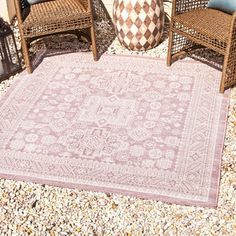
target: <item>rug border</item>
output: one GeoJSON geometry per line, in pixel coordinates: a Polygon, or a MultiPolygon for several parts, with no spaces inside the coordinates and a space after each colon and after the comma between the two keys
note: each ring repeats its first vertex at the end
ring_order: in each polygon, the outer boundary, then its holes
{"type": "MultiPolygon", "coordinates": [[[[221,112],[220,116],[216,143],[215,154],[215,158],[218,157],[217,161],[214,161],[212,176],[217,173],[218,177],[216,181],[211,181],[211,188],[208,200],[206,202],[190,200],[182,199],[177,199],[161,195],[136,192],[125,190],[115,189],[108,187],[98,187],[93,185],[85,184],[81,184],[69,182],[65,183],[65,182],[53,180],[43,179],[39,177],[31,177],[23,175],[19,175],[5,174],[0,173],[0,178],[9,179],[19,181],[28,182],[32,182],[38,184],[46,184],[50,186],[56,187],[71,188],[76,188],[82,191],[82,190],[93,192],[93,191],[100,192],[119,194],[123,195],[125,194],[149,200],[153,200],[165,202],[167,204],[174,204],[187,205],[199,207],[203,207],[216,208],[218,203],[220,187],[222,155],[224,144],[225,135],[227,127],[227,120],[228,112],[230,101],[230,90],[225,92],[222,96],[223,96],[221,106],[221,112]],[[215,186],[216,183],[218,187],[214,191],[212,187],[215,186]]],[[[163,61],[167,59],[163,58],[158,58],[147,56],[133,55],[129,55],[105,54],[102,56],[109,57],[129,57],[142,59],[146,59],[154,61],[163,61]]],[[[0,105],[2,105],[2,98],[8,95],[16,87],[20,80],[22,73],[17,75],[17,79],[10,87],[5,93],[0,96],[0,105]]],[[[195,60],[191,59],[192,60],[179,61],[179,63],[188,63],[199,64],[199,62],[195,60]]],[[[25,70],[23,76],[29,77],[30,75],[25,74],[25,70]]],[[[79,54],[84,54],[89,55],[89,53],[83,52],[79,54]]],[[[62,57],[66,55],[57,55],[55,56],[62,57]]],[[[49,56],[44,59],[48,60],[49,56]]],[[[213,180],[213,178],[210,179],[213,180]]]]}
{"type": "Polygon", "coordinates": [[[218,177],[216,181],[211,181],[211,190],[212,194],[210,194],[209,199],[215,199],[215,207],[217,207],[219,200],[219,195],[221,184],[221,174],[222,164],[223,160],[222,159],[224,151],[224,146],[226,134],[228,126],[228,115],[230,107],[230,101],[231,89],[229,89],[226,93],[226,94],[223,94],[223,100],[221,106],[221,112],[220,116],[218,129],[217,136],[215,151],[215,157],[218,160],[214,162],[213,167],[212,176],[211,180],[213,180],[213,175],[216,173],[218,177]],[[213,191],[213,185],[217,184],[218,188],[216,188],[216,191],[213,191]]]}

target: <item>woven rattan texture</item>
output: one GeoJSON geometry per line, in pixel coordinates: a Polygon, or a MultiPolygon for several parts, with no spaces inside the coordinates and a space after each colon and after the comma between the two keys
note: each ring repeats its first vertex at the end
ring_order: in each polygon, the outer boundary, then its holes
{"type": "Polygon", "coordinates": [[[16,8],[16,13],[19,25],[20,33],[21,37],[22,49],[27,69],[31,73],[33,69],[31,63],[29,53],[30,42],[36,38],[57,33],[64,33],[73,32],[78,33],[77,31],[84,29],[90,29],[92,45],[94,60],[97,60],[97,52],[95,35],[94,22],[94,17],[93,13],[98,9],[93,9],[93,4],[92,0],[51,0],[31,5],[24,4],[23,0],[14,0],[16,8]]]}
{"type": "Polygon", "coordinates": [[[190,35],[188,36],[195,39],[197,43],[201,43],[210,48],[224,55],[226,49],[232,16],[222,12],[212,9],[200,9],[195,11],[184,13],[186,14],[181,14],[173,16],[173,22],[175,31],[180,33],[184,35],[190,35]]]}
{"type": "Polygon", "coordinates": [[[90,16],[91,14],[88,10],[88,6],[87,1],[67,0],[58,0],[54,1],[50,1],[39,4],[35,4],[31,6],[30,13],[23,23],[23,28],[24,36],[29,37],[46,34],[50,31],[52,33],[61,32],[65,29],[72,30],[79,28],[86,28],[91,26],[91,20],[90,16]],[[78,15],[80,15],[79,20],[78,15]]]}
{"type": "Polygon", "coordinates": [[[182,35],[177,33],[173,33],[173,39],[175,42],[176,43],[172,46],[171,51],[173,55],[178,53],[184,50],[188,50],[188,49],[193,47],[195,44],[190,40],[182,35]]]}
{"type": "Polygon", "coordinates": [[[220,91],[222,92],[229,87],[236,84],[236,16],[236,12],[232,15],[213,9],[208,9],[207,7],[208,0],[173,0],[172,14],[170,28],[169,46],[167,64],[171,65],[173,57],[177,58],[185,52],[199,45],[209,48],[225,56],[223,68],[222,78],[220,91]]]}
{"type": "Polygon", "coordinates": [[[206,8],[207,4],[208,4],[209,0],[178,0],[174,0],[173,3],[175,9],[175,13],[178,14],[191,11],[197,9],[199,9],[206,8]]]}
{"type": "Polygon", "coordinates": [[[234,19],[231,26],[231,31],[230,35],[228,51],[227,51],[225,59],[225,64],[228,65],[224,68],[225,70],[225,72],[224,72],[226,76],[227,86],[232,86],[236,84],[236,14],[234,14],[234,19]]]}

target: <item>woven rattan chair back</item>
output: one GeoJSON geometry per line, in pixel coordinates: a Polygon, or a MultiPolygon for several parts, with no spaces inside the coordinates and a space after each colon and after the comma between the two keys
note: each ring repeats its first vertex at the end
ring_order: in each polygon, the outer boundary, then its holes
{"type": "Polygon", "coordinates": [[[98,60],[96,42],[95,37],[94,22],[93,13],[92,0],[51,0],[32,5],[31,6],[25,3],[25,0],[14,0],[15,2],[16,13],[18,21],[20,34],[21,38],[22,49],[26,67],[29,73],[32,73],[32,65],[29,54],[30,42],[37,38],[54,34],[72,32],[76,32],[80,30],[86,29],[90,29],[91,37],[91,41],[94,60],[98,60]]]}
{"type": "Polygon", "coordinates": [[[167,65],[170,66],[172,62],[200,45],[213,50],[223,55],[224,59],[220,89],[221,94],[227,88],[236,85],[236,12],[232,15],[213,9],[206,8],[209,0],[173,0],[171,21],[170,26],[169,41],[167,61],[167,65]]]}

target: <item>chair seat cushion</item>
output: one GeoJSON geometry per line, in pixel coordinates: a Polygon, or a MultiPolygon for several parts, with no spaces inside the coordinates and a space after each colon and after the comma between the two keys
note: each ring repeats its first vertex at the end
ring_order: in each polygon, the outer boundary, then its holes
{"type": "Polygon", "coordinates": [[[171,19],[174,23],[174,27],[180,31],[184,31],[191,35],[201,37],[200,34],[204,37],[208,38],[212,40],[216,40],[222,42],[227,42],[229,37],[230,27],[231,25],[232,15],[213,9],[198,9],[193,11],[177,15],[176,15],[171,19]]]}
{"type": "Polygon", "coordinates": [[[23,23],[23,32],[25,37],[37,36],[66,31],[82,28],[91,27],[91,12],[88,11],[88,0],[51,0],[49,1],[43,2],[36,4],[30,6],[30,11],[28,15],[25,19],[23,23]]]}
{"type": "Polygon", "coordinates": [[[234,0],[210,0],[208,4],[208,7],[211,8],[217,9],[223,11],[227,13],[232,14],[233,14],[235,10],[236,12],[236,1],[234,0]]]}

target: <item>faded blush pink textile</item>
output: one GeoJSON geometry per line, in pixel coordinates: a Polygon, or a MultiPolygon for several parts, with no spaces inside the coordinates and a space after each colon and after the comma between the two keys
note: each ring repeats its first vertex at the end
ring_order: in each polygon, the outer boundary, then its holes
{"type": "Polygon", "coordinates": [[[228,93],[219,94],[220,72],[206,65],[192,61],[174,63],[171,68],[166,68],[164,60],[139,57],[113,56],[105,55],[97,62],[93,62],[91,54],[78,53],[46,58],[33,73],[20,75],[18,80],[0,102],[0,176],[3,177],[68,187],[77,187],[88,190],[130,194],[135,196],[182,204],[215,207],[217,202],[220,174],[220,164],[226,124],[228,103],[228,93]]]}

